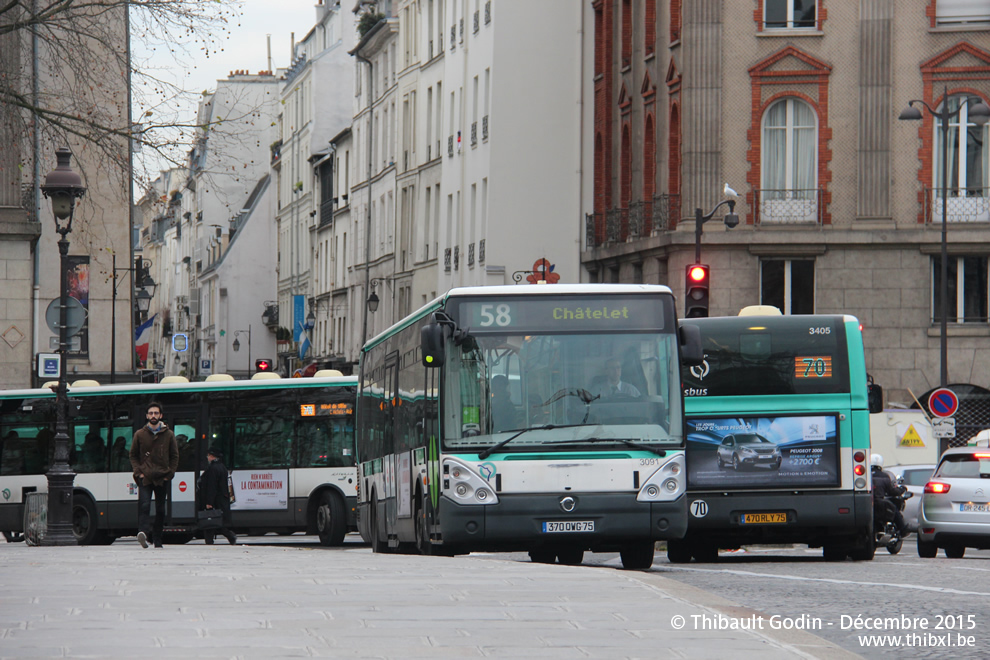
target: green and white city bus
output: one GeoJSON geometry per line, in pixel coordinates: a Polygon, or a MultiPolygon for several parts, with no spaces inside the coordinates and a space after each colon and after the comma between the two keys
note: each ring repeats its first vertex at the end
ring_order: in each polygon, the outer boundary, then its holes
{"type": "Polygon", "coordinates": [[[737,317],[685,319],[681,325],[697,327],[702,336],[704,363],[683,370],[687,430],[688,530],[684,539],[668,542],[668,556],[671,562],[716,561],[719,548],[735,549],[748,544],[798,543],[822,548],[826,560],[872,559],[874,553],[873,514],[869,468],[870,444],[869,401],[862,332],[857,318],[840,315],[782,315],[774,308],[747,308],[737,317]]]}
{"type": "MultiPolygon", "coordinates": [[[[213,445],[222,449],[235,494],[232,510],[233,530],[246,533],[295,532],[318,534],[323,545],[340,545],[347,531],[355,529],[356,473],[354,455],[354,407],[357,378],[340,376],[282,379],[266,374],[267,378],[239,381],[215,375],[210,382],[70,386],[70,466],[76,474],[73,486],[73,532],[81,544],[105,543],[137,533],[138,495],[128,455],[134,431],[145,423],[145,405],[155,400],[164,406],[164,420],[175,433],[179,450],[179,466],[170,488],[165,540],[189,540],[197,531],[196,482],[206,463],[206,450],[213,445]]],[[[48,491],[46,474],[54,451],[55,393],[49,388],[0,391],[0,529],[9,540],[22,539],[27,494],[48,491]]]]}
{"type": "Polygon", "coordinates": [[[700,361],[700,341],[691,329],[679,334],[672,291],[663,286],[590,284],[454,288],[367,343],[362,350],[357,412],[357,436],[359,465],[358,528],[377,553],[392,550],[450,554],[477,551],[528,551],[534,561],[579,564],[585,551],[619,551],[626,568],[647,568],[652,564],[656,540],[681,538],[686,526],[683,400],[680,386],[681,334],[685,335],[684,358],[700,361]]]}

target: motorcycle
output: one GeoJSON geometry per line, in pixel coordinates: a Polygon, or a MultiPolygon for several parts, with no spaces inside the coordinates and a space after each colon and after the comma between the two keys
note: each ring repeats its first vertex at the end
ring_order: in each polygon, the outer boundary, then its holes
{"type": "Polygon", "coordinates": [[[913,493],[907,491],[902,494],[884,498],[882,506],[878,506],[874,516],[875,538],[875,548],[884,547],[892,555],[897,555],[903,545],[903,538],[893,520],[895,511],[903,511],[906,500],[913,497],[913,493]]]}

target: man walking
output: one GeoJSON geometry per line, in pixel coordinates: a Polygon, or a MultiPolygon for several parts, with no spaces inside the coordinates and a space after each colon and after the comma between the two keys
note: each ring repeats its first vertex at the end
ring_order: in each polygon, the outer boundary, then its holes
{"type": "MultiPolygon", "coordinates": [[[[209,465],[200,478],[200,491],[204,505],[207,510],[217,509],[222,511],[222,522],[219,531],[232,545],[236,545],[236,535],[228,529],[231,523],[230,504],[230,492],[228,486],[228,471],[222,462],[223,454],[219,449],[210,447],[207,454],[209,465]]],[[[214,544],[215,529],[209,528],[204,530],[204,539],[206,544],[214,544]]]]}
{"type": "Polygon", "coordinates": [[[147,424],[137,431],[134,435],[129,455],[135,481],[139,491],[139,527],[138,540],[144,549],[148,547],[148,534],[152,535],[155,548],[161,548],[168,490],[172,478],[178,466],[178,447],[173,433],[162,420],[162,405],[153,401],[146,406],[146,414],[147,424]],[[150,510],[152,494],[154,495],[156,510],[153,530],[150,521],[150,510]]]}

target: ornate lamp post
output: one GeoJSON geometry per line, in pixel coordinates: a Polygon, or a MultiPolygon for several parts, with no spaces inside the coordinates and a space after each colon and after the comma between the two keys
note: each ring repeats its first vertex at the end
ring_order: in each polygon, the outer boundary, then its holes
{"type": "Polygon", "coordinates": [[[239,351],[240,343],[238,339],[238,335],[243,333],[247,334],[248,340],[248,365],[247,370],[248,378],[251,377],[252,364],[251,359],[251,325],[249,324],[248,330],[235,330],[235,335],[232,347],[235,352],[239,351]]]}
{"type": "Polygon", "coordinates": [[[85,194],[86,190],[79,175],[72,170],[70,165],[71,151],[64,147],[56,150],[57,168],[47,175],[41,190],[45,197],[51,199],[56,231],[59,235],[58,245],[60,256],[59,355],[59,375],[56,393],[56,433],[54,439],[54,459],[47,474],[48,484],[48,501],[47,530],[43,544],[50,546],[76,545],[77,541],[72,532],[72,490],[74,474],[69,465],[68,409],[69,405],[66,378],[66,363],[68,355],[67,318],[68,281],[67,258],[69,243],[66,236],[71,232],[74,208],[77,200],[85,194]]]}
{"type": "MultiPolygon", "coordinates": [[[[111,328],[111,352],[110,383],[115,383],[116,373],[116,302],[119,284],[123,281],[123,275],[118,279],[117,274],[130,272],[134,274],[132,278],[133,287],[136,291],[134,303],[138,312],[146,313],[150,308],[150,303],[157,285],[148,271],[153,262],[137,257],[133,268],[116,268],[116,256],[115,252],[112,256],[112,272],[113,276],[112,299],[111,328]],[[151,288],[150,294],[146,288],[151,288]]],[[[132,355],[134,353],[132,341],[132,355]]]]}
{"type": "MultiPolygon", "coordinates": [[[[914,104],[918,104],[939,121],[939,129],[941,140],[942,170],[941,192],[942,200],[940,271],[940,385],[945,388],[948,384],[947,367],[948,262],[947,249],[947,220],[949,120],[958,116],[964,107],[969,104],[969,98],[963,99],[954,111],[950,111],[948,89],[945,85],[941,110],[934,109],[923,100],[910,100],[907,108],[900,113],[898,120],[922,120],[922,113],[914,104]]],[[[978,103],[969,108],[969,119],[979,126],[984,125],[990,118],[990,107],[983,103],[978,103]]]]}

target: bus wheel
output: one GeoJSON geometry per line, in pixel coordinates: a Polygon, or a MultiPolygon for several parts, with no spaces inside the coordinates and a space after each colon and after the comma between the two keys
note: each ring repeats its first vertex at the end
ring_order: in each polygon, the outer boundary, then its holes
{"type": "Polygon", "coordinates": [[[23,542],[25,538],[24,534],[20,532],[7,531],[3,531],[2,534],[6,541],[10,543],[23,542]]]}
{"type": "Polygon", "coordinates": [[[343,503],[335,493],[325,490],[321,495],[319,504],[316,513],[316,525],[321,544],[325,546],[337,546],[342,544],[346,531],[346,523],[344,507],[343,503]]]}
{"type": "Polygon", "coordinates": [[[667,545],[667,552],[669,563],[681,564],[690,562],[692,557],[692,549],[688,542],[681,540],[668,540],[667,545]]]}
{"type": "Polygon", "coordinates": [[[850,557],[855,561],[870,561],[874,559],[876,546],[872,534],[865,533],[858,536],[858,542],[854,548],[850,551],[850,557]]]}
{"type": "Polygon", "coordinates": [[[569,548],[565,550],[559,550],[557,553],[557,561],[561,564],[574,566],[581,565],[583,561],[584,550],[578,549],[571,549],[569,548]]]}
{"type": "Polygon", "coordinates": [[[551,550],[532,550],[528,552],[531,562],[545,564],[553,564],[556,560],[556,553],[551,550]]]}
{"type": "Polygon", "coordinates": [[[424,498],[420,497],[417,501],[417,505],[415,513],[416,520],[415,533],[415,541],[418,551],[423,555],[429,555],[433,554],[433,549],[430,537],[426,506],[423,501],[424,498]]]}
{"type": "Polygon", "coordinates": [[[620,557],[624,569],[631,570],[647,570],[653,565],[655,550],[655,545],[653,541],[649,541],[628,545],[620,551],[620,557]]]}
{"type": "Polygon", "coordinates": [[[370,530],[372,552],[379,553],[383,553],[387,552],[387,542],[382,542],[380,538],[379,521],[379,505],[376,493],[372,498],[371,505],[370,530]]]}
{"type": "Polygon", "coordinates": [[[97,529],[97,515],[95,505],[89,497],[82,495],[77,495],[73,497],[72,516],[72,532],[79,545],[85,545],[104,544],[103,539],[107,532],[97,529]]]}

